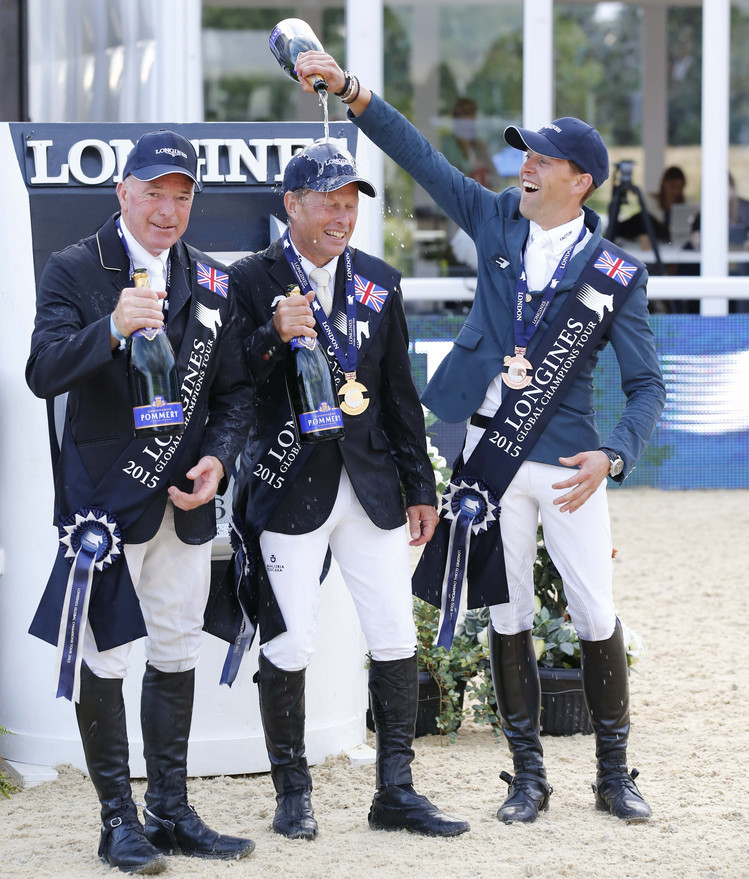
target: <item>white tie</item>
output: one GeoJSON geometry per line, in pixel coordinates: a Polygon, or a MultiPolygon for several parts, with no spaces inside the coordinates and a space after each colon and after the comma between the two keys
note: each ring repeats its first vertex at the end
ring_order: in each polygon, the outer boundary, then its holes
{"type": "Polygon", "coordinates": [[[316,283],[316,295],[319,300],[327,317],[332,309],[333,296],[328,286],[330,279],[330,274],[325,268],[314,268],[310,273],[310,278],[316,283]]]}

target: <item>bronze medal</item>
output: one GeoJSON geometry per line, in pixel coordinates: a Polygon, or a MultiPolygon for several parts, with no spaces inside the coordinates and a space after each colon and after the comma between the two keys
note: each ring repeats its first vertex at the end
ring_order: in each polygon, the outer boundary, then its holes
{"type": "Polygon", "coordinates": [[[507,372],[503,372],[501,376],[505,384],[509,387],[515,389],[522,389],[529,385],[531,381],[530,373],[533,369],[530,363],[523,355],[525,349],[516,349],[516,353],[512,356],[505,356],[504,360],[504,364],[507,368],[507,372]]]}
{"type": "Polygon", "coordinates": [[[339,396],[343,398],[340,407],[343,412],[349,415],[354,416],[361,414],[367,409],[370,400],[364,395],[368,393],[368,389],[361,383],[356,380],[356,373],[346,373],[346,381],[338,391],[339,396]]]}

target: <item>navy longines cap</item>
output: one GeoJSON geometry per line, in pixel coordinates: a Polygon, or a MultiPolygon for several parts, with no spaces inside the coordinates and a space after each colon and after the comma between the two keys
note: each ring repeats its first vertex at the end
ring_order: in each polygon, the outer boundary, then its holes
{"type": "Polygon", "coordinates": [[[537,132],[512,126],[505,129],[504,138],[509,145],[520,150],[531,150],[544,156],[571,160],[585,172],[591,174],[595,188],[599,187],[609,177],[609,158],[606,146],[597,130],[581,120],[573,117],[563,117],[543,126],[537,132]]]}
{"type": "Polygon", "coordinates": [[[315,141],[303,150],[293,156],[286,166],[283,181],[284,192],[293,192],[300,189],[307,189],[323,192],[335,191],[350,183],[356,183],[360,191],[371,197],[376,197],[375,187],[369,182],[357,175],[355,160],[349,152],[328,141],[315,141]]]}
{"type": "Polygon", "coordinates": [[[142,181],[150,181],[172,173],[182,173],[194,181],[197,191],[201,188],[197,178],[197,154],[190,141],[173,131],[162,129],[143,134],[138,140],[128,156],[122,175],[123,180],[130,174],[142,181]]]}

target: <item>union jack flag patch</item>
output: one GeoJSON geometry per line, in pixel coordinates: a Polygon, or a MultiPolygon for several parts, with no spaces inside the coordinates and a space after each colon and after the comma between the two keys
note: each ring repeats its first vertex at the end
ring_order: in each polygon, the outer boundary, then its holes
{"type": "Polygon", "coordinates": [[[607,251],[603,250],[594,265],[594,268],[626,287],[634,275],[637,271],[637,267],[624,261],[623,259],[614,256],[607,251]]]}
{"type": "Polygon", "coordinates": [[[210,266],[197,262],[197,278],[198,284],[225,298],[228,298],[228,285],[229,281],[228,274],[210,266]]]}
{"type": "Polygon", "coordinates": [[[388,293],[386,289],[379,287],[374,283],[355,274],[354,277],[356,299],[364,305],[374,310],[379,313],[383,306],[388,293]]]}

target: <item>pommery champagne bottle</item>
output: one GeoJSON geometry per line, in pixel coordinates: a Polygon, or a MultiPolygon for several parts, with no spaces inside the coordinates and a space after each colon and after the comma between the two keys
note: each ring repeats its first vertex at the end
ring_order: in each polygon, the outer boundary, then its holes
{"type": "MultiPolygon", "coordinates": [[[[270,47],[279,64],[292,79],[299,81],[295,69],[297,56],[304,51],[324,51],[322,45],[309,25],[305,21],[294,18],[289,18],[278,23],[270,34],[269,41],[270,47]]],[[[328,87],[326,82],[322,77],[316,76],[307,78],[316,92],[327,91],[328,87]]]]}
{"type": "MultiPolygon", "coordinates": [[[[286,380],[299,441],[304,444],[315,443],[326,440],[344,438],[343,418],[338,403],[338,397],[329,364],[316,337],[297,336],[290,341],[290,349],[286,363],[286,380]]],[[[287,296],[301,295],[299,286],[293,285],[286,292],[287,296]]]]}
{"type": "MultiPolygon", "coordinates": [[[[131,335],[128,346],[128,373],[133,411],[135,438],[148,438],[169,435],[176,436],[184,431],[184,419],[179,390],[179,382],[174,353],[163,326],[158,328],[144,328],[137,330],[131,335]]],[[[135,269],[133,273],[133,286],[146,288],[149,284],[148,272],[144,269],[135,269]]]]}

